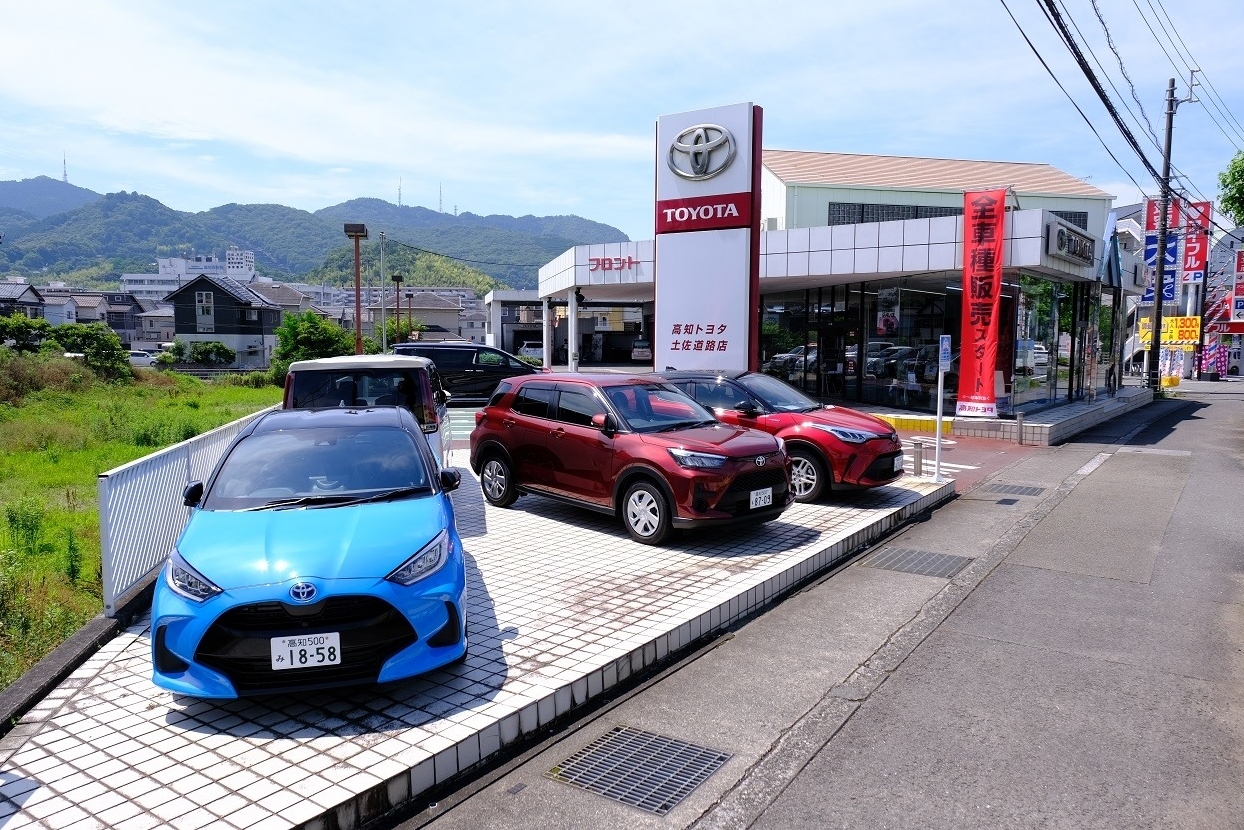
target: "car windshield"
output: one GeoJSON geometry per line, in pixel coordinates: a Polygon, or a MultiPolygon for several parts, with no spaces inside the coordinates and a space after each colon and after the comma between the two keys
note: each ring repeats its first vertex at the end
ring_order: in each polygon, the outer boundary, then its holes
{"type": "Polygon", "coordinates": [[[320,427],[255,433],[242,440],[230,452],[202,503],[205,510],[238,510],[339,504],[390,491],[402,491],[403,496],[431,490],[431,478],[424,458],[410,433],[394,427],[320,427]]]}
{"type": "Polygon", "coordinates": [[[749,374],[738,377],[737,382],[764,403],[766,407],[775,412],[800,412],[811,411],[822,408],[820,403],[781,380],[767,375],[749,374]]]}
{"type": "Polygon", "coordinates": [[[603,390],[628,428],[636,432],[656,432],[718,423],[712,414],[693,399],[672,386],[653,384],[632,384],[604,387],[603,390]]]}

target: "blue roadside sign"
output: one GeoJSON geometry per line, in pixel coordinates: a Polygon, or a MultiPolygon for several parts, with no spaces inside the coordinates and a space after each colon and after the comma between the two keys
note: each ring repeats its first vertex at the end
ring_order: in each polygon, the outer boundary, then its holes
{"type": "Polygon", "coordinates": [[[950,370],[952,357],[951,352],[951,335],[941,335],[939,338],[939,371],[945,372],[950,370]]]}

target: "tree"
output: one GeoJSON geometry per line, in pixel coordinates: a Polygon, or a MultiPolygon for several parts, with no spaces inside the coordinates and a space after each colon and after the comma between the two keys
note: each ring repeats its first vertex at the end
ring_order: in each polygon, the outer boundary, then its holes
{"type": "Polygon", "coordinates": [[[412,331],[418,333],[426,330],[426,325],[416,318],[411,323],[404,317],[388,317],[385,322],[385,335],[388,343],[407,342],[412,339],[410,335],[412,331]]]}
{"type": "Polygon", "coordinates": [[[1220,191],[1219,198],[1219,205],[1222,211],[1231,218],[1236,225],[1244,224],[1244,150],[1236,154],[1223,172],[1219,176],[1220,191]]]}
{"type": "Polygon", "coordinates": [[[286,314],[280,325],[275,330],[278,344],[273,361],[287,365],[293,361],[354,354],[354,335],[332,322],[324,319],[313,312],[309,311],[299,314],[286,314]]]}
{"type": "Polygon", "coordinates": [[[112,379],[132,376],[128,353],[116,332],[100,321],[91,324],[69,323],[54,327],[51,331],[54,338],[64,347],[65,351],[83,354],[86,365],[103,378],[112,379]]]}
{"type": "Polygon", "coordinates": [[[10,339],[14,341],[14,347],[15,351],[32,353],[38,351],[40,343],[51,334],[53,328],[44,318],[30,318],[20,313],[16,312],[7,317],[0,317],[0,345],[10,339]]]}
{"type": "Polygon", "coordinates": [[[188,359],[190,363],[222,365],[232,363],[236,360],[236,351],[217,341],[196,341],[190,344],[188,352],[188,359]]]}

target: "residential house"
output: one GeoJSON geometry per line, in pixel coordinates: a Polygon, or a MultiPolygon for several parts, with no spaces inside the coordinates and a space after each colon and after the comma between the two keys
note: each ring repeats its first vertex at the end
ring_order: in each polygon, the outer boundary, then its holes
{"type": "Polygon", "coordinates": [[[308,311],[314,310],[311,297],[283,282],[278,282],[268,278],[257,278],[246,283],[246,287],[273,305],[279,306],[284,313],[298,314],[308,311]]]}
{"type": "Polygon", "coordinates": [[[231,367],[245,370],[259,370],[268,368],[277,344],[275,329],[281,323],[282,309],[243,284],[227,276],[201,274],[166,297],[173,305],[175,337],[184,342],[220,342],[237,352],[237,358],[231,367]]]}
{"type": "Polygon", "coordinates": [[[17,313],[30,318],[43,317],[44,298],[41,293],[32,286],[24,282],[0,282],[0,316],[10,316],[17,313]]]}
{"type": "Polygon", "coordinates": [[[44,298],[44,305],[43,316],[52,326],[56,326],[78,322],[77,303],[72,296],[60,295],[49,295],[44,298]]]}

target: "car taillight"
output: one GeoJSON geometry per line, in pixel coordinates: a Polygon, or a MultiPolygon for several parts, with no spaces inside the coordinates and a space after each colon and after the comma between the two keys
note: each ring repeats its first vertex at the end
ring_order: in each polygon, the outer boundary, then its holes
{"type": "Polygon", "coordinates": [[[476,427],[482,423],[485,418],[485,411],[481,409],[474,414],[476,427]]]}
{"type": "Polygon", "coordinates": [[[292,397],[293,373],[287,373],[285,377],[282,406],[283,410],[292,408],[292,397]]]}

